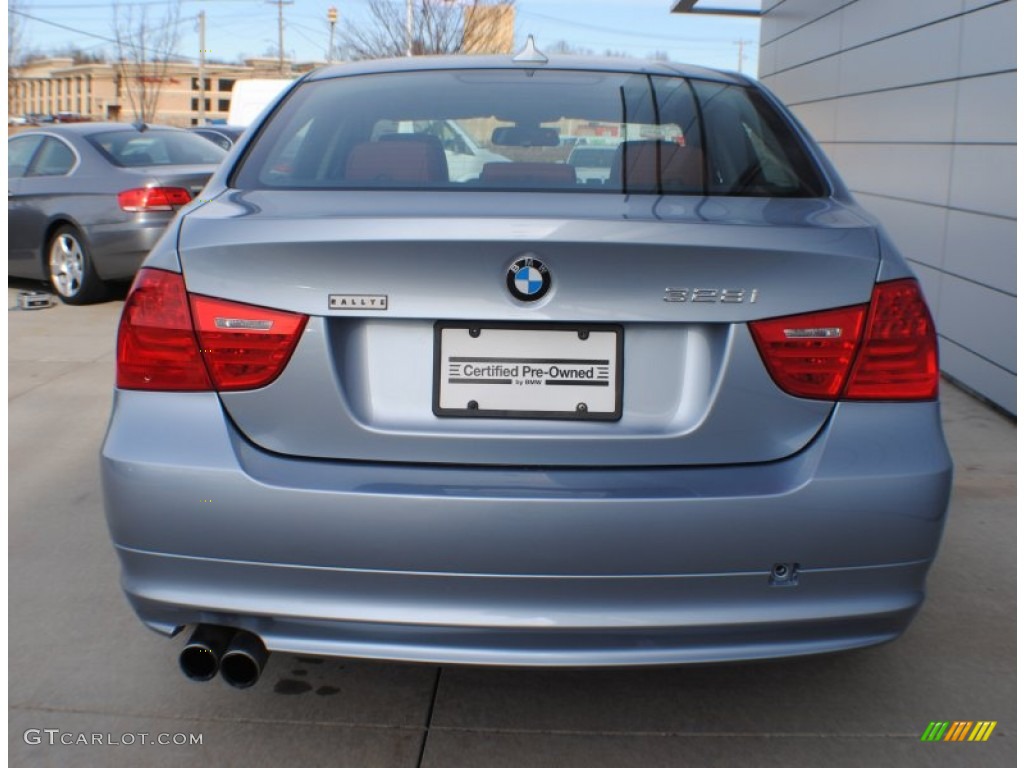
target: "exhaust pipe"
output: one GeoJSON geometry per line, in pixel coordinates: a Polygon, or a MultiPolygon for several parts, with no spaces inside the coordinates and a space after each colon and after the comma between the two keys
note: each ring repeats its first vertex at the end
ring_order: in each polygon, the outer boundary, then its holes
{"type": "Polygon", "coordinates": [[[259,679],[269,657],[269,653],[260,638],[249,632],[239,631],[234,637],[221,659],[220,670],[222,678],[231,686],[242,689],[253,686],[259,679]]]}
{"type": "Polygon", "coordinates": [[[179,656],[179,664],[182,671],[189,679],[196,681],[207,681],[215,677],[220,668],[221,660],[235,633],[234,629],[210,625],[198,625],[179,656]]]}

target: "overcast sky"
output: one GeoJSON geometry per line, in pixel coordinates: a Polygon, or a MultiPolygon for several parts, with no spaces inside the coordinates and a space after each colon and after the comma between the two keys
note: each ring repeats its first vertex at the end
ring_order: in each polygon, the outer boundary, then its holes
{"type": "MultiPolygon", "coordinates": [[[[666,51],[673,60],[722,68],[737,69],[740,39],[746,41],[743,71],[756,75],[759,23],[753,19],[690,16],[669,13],[675,0],[517,0],[517,40],[523,41],[528,33],[534,34],[541,49],[561,40],[602,53],[608,48],[642,58],[656,51],[666,51]]],[[[178,52],[195,59],[199,49],[196,16],[201,9],[207,12],[207,46],[211,57],[233,61],[241,54],[258,57],[277,47],[277,4],[271,0],[183,0],[178,52]]],[[[25,19],[24,48],[44,51],[71,44],[93,51],[111,48],[102,38],[110,38],[114,3],[109,0],[19,0],[16,6],[40,20],[25,19]]],[[[334,4],[340,14],[339,25],[364,23],[366,0],[296,0],[285,8],[285,51],[296,61],[324,60],[328,43],[327,8],[334,4]]],[[[137,0],[133,3],[122,1],[121,5],[143,6],[152,18],[161,19],[171,0],[137,0]]],[[[761,0],[703,0],[706,6],[758,8],[761,0]]]]}

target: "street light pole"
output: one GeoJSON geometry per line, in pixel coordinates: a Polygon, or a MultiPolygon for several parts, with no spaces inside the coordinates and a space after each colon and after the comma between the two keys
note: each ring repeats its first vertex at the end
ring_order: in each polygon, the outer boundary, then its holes
{"type": "Polygon", "coordinates": [[[413,54],[413,0],[406,0],[406,55],[411,57],[413,54]]]}
{"type": "Polygon", "coordinates": [[[330,31],[328,52],[327,59],[327,63],[333,63],[334,55],[334,50],[335,28],[338,16],[337,8],[332,6],[328,10],[328,18],[330,31]]]}
{"type": "Polygon", "coordinates": [[[198,15],[199,35],[199,58],[198,71],[199,91],[197,124],[201,126],[206,124],[205,110],[206,92],[205,59],[206,55],[205,44],[205,11],[200,11],[198,15]]]}
{"type": "Polygon", "coordinates": [[[279,71],[282,76],[286,74],[285,70],[283,45],[284,33],[284,24],[283,9],[284,5],[290,5],[294,4],[294,0],[265,0],[270,4],[276,4],[278,7],[278,29],[279,71]]]}

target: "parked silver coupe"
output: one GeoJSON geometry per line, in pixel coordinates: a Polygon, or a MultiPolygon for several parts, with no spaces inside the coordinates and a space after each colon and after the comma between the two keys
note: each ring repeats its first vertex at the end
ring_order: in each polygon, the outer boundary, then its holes
{"type": "Polygon", "coordinates": [[[858,648],[897,638],[918,610],[944,523],[952,470],[939,419],[936,335],[921,289],[879,224],[856,204],[821,151],[772,95],[742,75],[660,63],[546,58],[534,50],[518,57],[414,58],[330,66],[298,81],[212,178],[204,202],[182,213],[148,257],[127,300],[119,328],[116,401],[101,456],[107,513],[129,600],[145,625],[168,636],[197,625],[180,658],[186,675],[247,686],[257,681],[269,651],[439,663],[591,666],[669,664],[777,657],[858,648]],[[483,164],[475,178],[454,181],[440,140],[428,132],[395,133],[394,125],[449,122],[507,161],[483,164]],[[561,137],[584,130],[617,144],[606,179],[580,183],[561,137]]]}
{"type": "Polygon", "coordinates": [[[80,305],[104,299],[107,281],[129,280],[178,210],[196,196],[226,153],[206,140],[181,130],[151,126],[104,123],[82,123],[67,125],[55,125],[20,133],[8,139],[9,275],[48,280],[64,302],[80,305]]]}

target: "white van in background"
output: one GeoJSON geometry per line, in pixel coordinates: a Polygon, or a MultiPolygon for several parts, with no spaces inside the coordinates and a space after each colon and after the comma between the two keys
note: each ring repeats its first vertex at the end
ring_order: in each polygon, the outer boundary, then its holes
{"type": "Polygon", "coordinates": [[[236,81],[233,87],[227,124],[234,126],[247,126],[283,91],[294,82],[294,78],[282,78],[278,79],[244,79],[236,81]]]}
{"type": "Polygon", "coordinates": [[[449,170],[450,181],[461,182],[478,178],[485,164],[497,162],[509,162],[508,158],[478,145],[470,135],[454,120],[423,120],[421,121],[401,121],[394,124],[394,131],[398,133],[424,133],[436,136],[440,140],[445,152],[449,170]]]}

